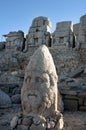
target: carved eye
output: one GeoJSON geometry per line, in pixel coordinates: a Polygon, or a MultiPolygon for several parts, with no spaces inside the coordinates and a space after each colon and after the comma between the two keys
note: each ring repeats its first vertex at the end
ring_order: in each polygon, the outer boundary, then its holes
{"type": "Polygon", "coordinates": [[[39,77],[36,77],[36,82],[41,83],[43,82],[43,79],[39,77]]]}

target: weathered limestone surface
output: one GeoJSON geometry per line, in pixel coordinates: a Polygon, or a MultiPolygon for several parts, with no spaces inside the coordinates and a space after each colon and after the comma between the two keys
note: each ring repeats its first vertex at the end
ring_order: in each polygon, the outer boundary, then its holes
{"type": "Polygon", "coordinates": [[[11,100],[9,96],[0,89],[0,108],[6,108],[11,107],[12,103],[11,105],[11,100]]]}
{"type": "Polygon", "coordinates": [[[79,43],[83,43],[86,42],[86,15],[85,15],[80,18],[80,22],[79,35],[79,43]]]}
{"type": "Polygon", "coordinates": [[[86,48],[86,15],[82,15],[84,16],[81,16],[80,21],[80,23],[74,25],[74,31],[75,35],[76,47],[80,49],[82,49],[86,48]]]}
{"type": "Polygon", "coordinates": [[[75,24],[73,26],[73,30],[75,38],[75,45],[78,49],[79,48],[79,44],[78,40],[79,36],[79,31],[80,23],[75,24]]]}
{"type": "Polygon", "coordinates": [[[7,34],[2,36],[6,37],[6,43],[5,48],[8,49],[12,50],[13,51],[22,51],[24,46],[24,33],[21,31],[17,31],[19,32],[10,32],[7,34]]]}
{"type": "Polygon", "coordinates": [[[39,46],[43,44],[47,45],[48,46],[49,46],[51,41],[50,42],[51,38],[50,31],[52,25],[51,24],[50,20],[46,17],[41,16],[36,18],[33,20],[33,21],[28,33],[26,39],[26,41],[25,45],[26,43],[25,50],[26,50],[29,48],[27,47],[31,45],[34,46],[32,45],[39,46]]]}
{"type": "Polygon", "coordinates": [[[14,117],[11,122],[11,128],[12,130],[16,128],[18,129],[22,124],[23,126],[21,127],[23,127],[27,130],[27,129],[32,130],[44,130],[48,129],[52,130],[54,128],[55,130],[58,129],[62,129],[64,124],[63,117],[61,113],[60,113],[62,105],[61,102],[60,98],[60,94],[58,94],[58,89],[57,84],[58,78],[56,72],[55,66],[51,55],[48,49],[45,45],[44,45],[39,48],[38,48],[31,58],[29,63],[25,71],[25,74],[23,86],[21,90],[21,99],[23,111],[23,115],[19,115],[14,117]],[[60,111],[57,110],[59,110],[58,105],[60,105],[60,111]],[[18,124],[19,120],[21,120],[20,124],[18,124]]]}
{"type": "Polygon", "coordinates": [[[52,57],[51,56],[46,46],[42,46],[37,50],[31,58],[30,62],[29,63],[25,72],[25,75],[23,87],[21,93],[21,97],[23,110],[25,114],[29,114],[33,112],[34,114],[38,114],[37,113],[42,115],[42,112],[44,116],[47,117],[54,114],[57,109],[58,109],[57,102],[58,95],[57,80],[58,80],[55,68],[52,57]],[[40,103],[44,102],[43,103],[43,104],[40,103]]]}
{"type": "MultiPolygon", "coordinates": [[[[80,111],[76,112],[72,112],[66,111],[64,113],[65,129],[66,130],[86,130],[86,112],[78,112],[80,111]]],[[[10,130],[10,126],[7,124],[10,124],[10,122],[12,119],[16,114],[16,113],[20,113],[21,110],[19,108],[13,107],[15,108],[11,108],[7,110],[8,109],[0,109],[0,130],[10,130]]],[[[25,118],[27,119],[24,119],[23,124],[24,125],[18,125],[18,129],[23,130],[28,130],[27,126],[26,128],[24,124],[30,124],[30,121],[26,120],[29,118],[25,118]]],[[[19,124],[19,122],[17,123],[19,124]]],[[[15,123],[14,125],[16,125],[15,123]]],[[[21,118],[20,119],[21,121],[21,118]]]]}
{"type": "Polygon", "coordinates": [[[51,43],[55,45],[66,44],[68,46],[73,47],[73,25],[71,21],[63,21],[65,22],[61,22],[57,23],[56,28],[56,29],[53,34],[53,43],[51,43]]]}

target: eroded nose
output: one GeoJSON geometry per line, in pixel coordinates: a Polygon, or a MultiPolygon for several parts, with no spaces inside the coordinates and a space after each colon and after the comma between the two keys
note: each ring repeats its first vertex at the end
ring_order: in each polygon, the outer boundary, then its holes
{"type": "Polygon", "coordinates": [[[31,79],[30,86],[30,87],[34,89],[36,84],[35,79],[31,79]]]}

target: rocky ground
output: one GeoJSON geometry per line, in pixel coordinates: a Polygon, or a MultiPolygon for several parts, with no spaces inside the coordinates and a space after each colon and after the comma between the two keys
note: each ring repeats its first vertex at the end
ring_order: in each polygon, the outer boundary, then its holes
{"type": "MultiPolygon", "coordinates": [[[[81,111],[75,112],[70,112],[66,111],[62,114],[64,115],[65,129],[66,130],[86,130],[86,112],[79,112],[81,111]]],[[[16,106],[15,104],[14,106],[8,109],[0,109],[0,130],[10,130],[10,122],[11,120],[14,116],[15,115],[21,111],[21,106],[19,105],[16,106]]]]}

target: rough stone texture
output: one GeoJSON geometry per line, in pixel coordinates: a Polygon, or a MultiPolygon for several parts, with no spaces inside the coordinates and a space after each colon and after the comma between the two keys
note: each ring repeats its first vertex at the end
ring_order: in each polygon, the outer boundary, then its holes
{"type": "Polygon", "coordinates": [[[21,103],[21,95],[19,94],[15,94],[17,95],[14,95],[11,97],[12,103],[19,104],[17,103],[21,103]]]}
{"type": "Polygon", "coordinates": [[[60,101],[57,101],[58,96],[57,79],[58,81],[57,76],[54,64],[51,55],[48,50],[46,46],[42,46],[35,52],[30,61],[26,69],[25,74],[24,82],[23,87],[21,93],[21,98],[23,110],[24,114],[28,114],[32,113],[36,114],[40,114],[46,117],[53,115],[54,115],[58,108],[57,103],[60,101]]]}
{"type": "Polygon", "coordinates": [[[25,51],[26,51],[30,45],[40,46],[40,45],[44,44],[48,46],[49,46],[51,41],[50,42],[51,38],[50,31],[52,25],[51,24],[50,20],[46,17],[41,16],[36,18],[33,20],[33,21],[28,33],[26,39],[26,43],[24,44],[26,44],[24,52],[25,51]]]}
{"type": "Polygon", "coordinates": [[[19,32],[10,32],[7,34],[2,36],[6,37],[6,43],[5,47],[7,50],[11,49],[9,50],[16,51],[22,51],[24,46],[24,33],[21,31],[17,31],[19,32]]]}
{"type": "Polygon", "coordinates": [[[78,109],[78,104],[77,100],[75,100],[71,99],[73,100],[69,99],[70,100],[66,99],[65,98],[64,103],[65,107],[64,105],[65,110],[73,111],[77,111],[78,109]]]}
{"type": "Polygon", "coordinates": [[[1,90],[0,91],[0,108],[6,108],[11,107],[12,103],[11,105],[11,100],[9,96],[1,90]]]}
{"type": "Polygon", "coordinates": [[[80,53],[81,52],[70,49],[66,48],[68,47],[62,46],[55,46],[50,48],[49,48],[51,53],[53,57],[57,72],[59,75],[59,79],[61,74],[62,75],[64,76],[69,74],[68,73],[74,70],[79,67],[80,59],[80,53]]]}
{"type": "Polygon", "coordinates": [[[78,39],[79,35],[79,31],[80,23],[76,23],[78,24],[74,24],[73,26],[73,30],[75,37],[75,41],[77,49],[79,46],[78,39]]]}
{"type": "Polygon", "coordinates": [[[0,42],[0,51],[4,51],[2,50],[6,48],[5,47],[6,42],[0,42]]]}
{"type": "Polygon", "coordinates": [[[82,112],[67,112],[67,113],[64,113],[64,121],[65,121],[65,130],[85,130],[86,129],[86,123],[85,123],[86,121],[85,121],[86,119],[85,118],[86,118],[86,113],[82,113],[82,112]],[[85,119],[85,120],[84,119],[85,119]]]}
{"type": "MultiPolygon", "coordinates": [[[[86,112],[78,112],[80,111],[75,112],[71,112],[65,111],[64,114],[65,130],[86,130],[86,112]]],[[[20,109],[14,108],[16,109],[12,108],[9,108],[11,109],[0,109],[0,130],[10,130],[10,125],[9,127],[10,122],[12,119],[16,114],[16,113],[20,112],[20,109]]],[[[27,128],[23,125],[24,126],[19,125],[21,129],[22,126],[22,128],[27,128]]],[[[26,130],[28,129],[24,129],[26,130]]],[[[51,130],[53,130],[52,128],[51,130]]]]}
{"type": "Polygon", "coordinates": [[[30,129],[31,130],[46,130],[46,127],[41,126],[43,125],[39,125],[35,126],[37,125],[32,125],[30,129]]]}
{"type": "Polygon", "coordinates": [[[69,77],[73,78],[78,77],[79,77],[80,74],[83,73],[84,69],[83,66],[82,68],[78,68],[72,72],[70,74],[69,72],[69,77]]]}
{"type": "Polygon", "coordinates": [[[18,123],[18,117],[17,116],[13,117],[13,118],[10,124],[11,128],[11,129],[15,129],[18,123]]]}
{"type": "Polygon", "coordinates": [[[66,46],[73,47],[73,25],[71,21],[63,21],[65,22],[61,22],[57,23],[56,28],[56,29],[53,34],[53,43],[51,44],[58,45],[65,44],[66,46]]]}
{"type": "Polygon", "coordinates": [[[48,49],[45,45],[44,45],[39,48],[38,48],[31,58],[31,59],[25,71],[25,74],[23,86],[21,90],[21,99],[23,111],[23,115],[27,116],[28,114],[29,118],[32,117],[32,124],[28,127],[30,127],[30,130],[35,129],[43,129],[50,128],[50,129],[55,127],[56,126],[59,128],[63,127],[63,117],[59,111],[58,106],[59,104],[60,111],[62,111],[61,107],[62,107],[60,96],[60,94],[58,94],[58,89],[57,84],[58,78],[56,72],[55,66],[51,55],[48,49]],[[62,120],[61,124],[60,121],[60,120],[62,120]],[[47,125],[45,124],[49,124],[49,126],[47,125]],[[57,125],[58,122],[58,127],[57,125]],[[54,127],[53,125],[54,123],[54,127]]]}
{"type": "MultiPolygon", "coordinates": [[[[81,47],[82,49],[82,44],[85,43],[86,45],[86,15],[84,15],[80,18],[80,22],[79,35],[79,39],[78,39],[81,47]]],[[[84,47],[83,46],[83,48],[84,48],[84,47]]]]}
{"type": "Polygon", "coordinates": [[[86,14],[82,16],[81,15],[80,22],[80,23],[74,25],[74,30],[75,36],[76,46],[78,49],[82,49],[86,48],[86,14]]]}

